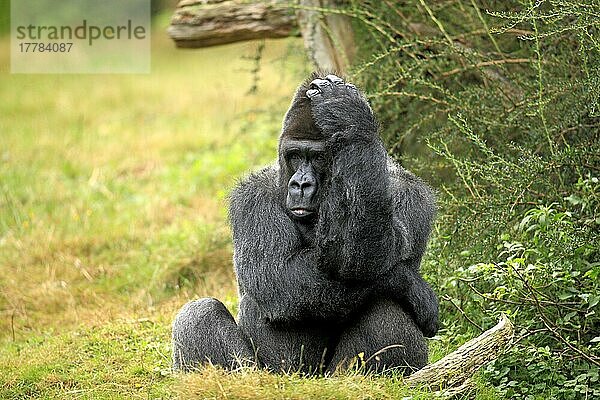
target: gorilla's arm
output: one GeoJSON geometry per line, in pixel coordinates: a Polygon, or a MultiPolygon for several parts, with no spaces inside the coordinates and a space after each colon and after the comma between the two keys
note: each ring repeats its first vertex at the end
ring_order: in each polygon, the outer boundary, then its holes
{"type": "Polygon", "coordinates": [[[425,251],[436,210],[435,205],[435,198],[432,190],[418,178],[388,158],[388,167],[390,178],[390,186],[392,194],[394,221],[394,227],[396,238],[395,251],[399,260],[417,259],[416,268],[418,272],[420,260],[425,251]]]}
{"type": "Polygon", "coordinates": [[[272,168],[268,168],[251,176],[231,193],[230,218],[233,232],[234,248],[234,263],[241,294],[249,296],[256,302],[266,318],[271,322],[280,323],[300,322],[310,320],[342,320],[364,302],[370,290],[364,286],[354,288],[329,279],[319,266],[320,254],[315,247],[303,247],[297,229],[282,207],[276,186],[277,172],[272,168]]]}
{"type": "Polygon", "coordinates": [[[400,303],[404,305],[409,312],[413,317],[417,325],[426,337],[434,337],[439,328],[439,323],[438,319],[439,309],[437,297],[430,286],[422,277],[416,269],[411,269],[406,271],[407,279],[412,282],[405,293],[396,293],[400,303]]]}
{"type": "Polygon", "coordinates": [[[328,271],[332,276],[345,281],[371,281],[397,301],[406,305],[424,334],[432,337],[437,331],[438,304],[435,294],[419,274],[420,261],[425,250],[435,210],[435,202],[431,190],[417,178],[389,160],[377,132],[377,124],[366,99],[351,85],[345,84],[337,77],[329,76],[324,80],[315,80],[307,93],[312,103],[313,116],[316,124],[325,135],[332,159],[332,174],[320,209],[317,230],[317,245],[322,247],[326,266],[334,266],[333,270],[328,271]]]}
{"type": "Polygon", "coordinates": [[[316,242],[323,252],[323,266],[333,268],[328,271],[333,277],[347,281],[362,281],[375,280],[392,267],[392,253],[394,248],[395,234],[393,227],[393,206],[391,196],[386,152],[377,133],[377,124],[368,103],[353,86],[324,80],[318,80],[320,93],[311,95],[313,115],[316,124],[324,134],[331,159],[332,170],[319,211],[316,242]]]}
{"type": "Polygon", "coordinates": [[[394,208],[394,227],[396,235],[395,253],[397,257],[395,261],[396,266],[383,280],[383,290],[389,292],[391,297],[405,306],[425,336],[434,336],[438,329],[438,302],[435,294],[429,285],[422,277],[419,270],[422,257],[425,251],[435,212],[435,200],[431,189],[415,176],[390,160],[388,165],[394,208]]]}

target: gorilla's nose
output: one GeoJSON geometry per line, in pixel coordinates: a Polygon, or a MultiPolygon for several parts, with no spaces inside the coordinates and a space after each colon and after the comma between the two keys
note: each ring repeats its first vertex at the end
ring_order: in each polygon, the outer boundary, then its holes
{"type": "Polygon", "coordinates": [[[301,197],[310,198],[315,193],[316,189],[316,181],[312,174],[303,174],[300,176],[296,176],[299,174],[295,174],[290,180],[288,186],[288,190],[291,195],[301,197]]]}

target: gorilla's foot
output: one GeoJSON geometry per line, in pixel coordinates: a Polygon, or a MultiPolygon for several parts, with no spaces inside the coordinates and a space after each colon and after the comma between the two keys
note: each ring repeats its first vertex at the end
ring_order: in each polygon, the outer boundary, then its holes
{"type": "Polygon", "coordinates": [[[232,369],[248,363],[252,363],[254,356],[250,342],[238,326],[232,315],[221,302],[213,298],[205,298],[192,301],[183,306],[175,318],[172,332],[173,354],[173,369],[186,371],[205,363],[211,363],[228,369],[232,369]]]}
{"type": "Polygon", "coordinates": [[[328,367],[328,372],[334,372],[339,369],[345,369],[357,362],[359,366],[374,372],[383,372],[389,370],[401,370],[406,376],[426,365],[428,356],[427,344],[421,332],[412,319],[398,304],[388,300],[379,300],[370,306],[360,318],[345,330],[341,336],[332,359],[328,367]]]}

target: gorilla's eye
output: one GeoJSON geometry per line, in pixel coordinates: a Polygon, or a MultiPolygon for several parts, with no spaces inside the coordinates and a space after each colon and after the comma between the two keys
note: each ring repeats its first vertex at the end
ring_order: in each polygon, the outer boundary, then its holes
{"type": "Polygon", "coordinates": [[[326,159],[325,155],[321,153],[318,153],[314,155],[312,159],[314,164],[317,166],[321,167],[325,166],[326,160],[326,159]]]}
{"type": "Polygon", "coordinates": [[[288,161],[292,167],[296,169],[299,165],[301,161],[301,156],[300,154],[296,152],[293,152],[288,155],[288,161]]]}

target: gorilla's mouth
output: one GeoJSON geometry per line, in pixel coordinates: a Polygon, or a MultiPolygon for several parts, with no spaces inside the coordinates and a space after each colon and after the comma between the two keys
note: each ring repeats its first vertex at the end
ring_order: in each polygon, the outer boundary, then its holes
{"type": "Polygon", "coordinates": [[[301,218],[303,218],[312,215],[316,211],[304,208],[294,208],[290,210],[294,216],[301,218]]]}

